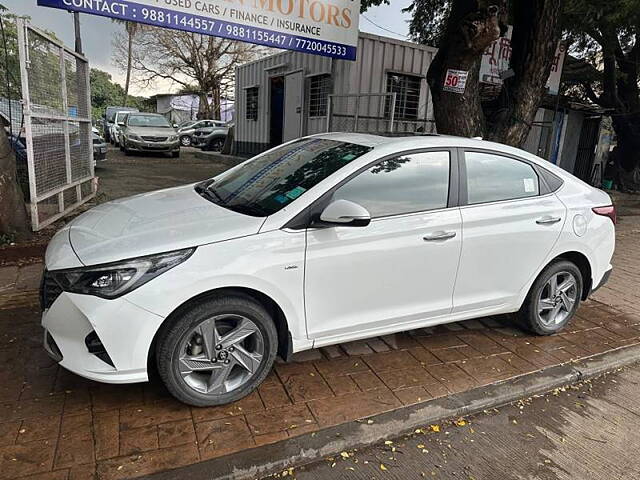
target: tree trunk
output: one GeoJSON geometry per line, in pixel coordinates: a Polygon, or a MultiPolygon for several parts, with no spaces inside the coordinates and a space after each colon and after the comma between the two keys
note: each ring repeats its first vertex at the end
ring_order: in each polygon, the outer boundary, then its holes
{"type": "Polygon", "coordinates": [[[511,43],[512,50],[510,66],[514,75],[505,79],[498,100],[498,110],[495,123],[489,131],[488,139],[520,148],[525,142],[546,89],[546,83],[550,73],[560,34],[559,21],[561,10],[561,0],[532,0],[523,2],[514,2],[513,7],[514,28],[511,43]]]}
{"type": "Polygon", "coordinates": [[[22,238],[26,237],[30,234],[29,221],[25,206],[22,190],[16,180],[16,172],[15,153],[11,147],[5,130],[0,123],[0,234],[13,235],[18,238],[22,238]]]}
{"type": "Polygon", "coordinates": [[[427,78],[432,96],[437,133],[470,137],[482,135],[484,128],[484,119],[479,96],[479,69],[483,51],[500,36],[499,14],[503,12],[497,1],[489,2],[466,0],[453,0],[445,31],[440,43],[440,47],[429,68],[427,78]],[[465,90],[462,94],[443,90],[448,69],[468,72],[465,90]]]}
{"type": "Polygon", "coordinates": [[[132,69],[133,43],[134,32],[131,28],[127,28],[128,38],[128,49],[127,68],[125,84],[124,95],[124,101],[123,106],[128,106],[129,91],[132,69]]]}

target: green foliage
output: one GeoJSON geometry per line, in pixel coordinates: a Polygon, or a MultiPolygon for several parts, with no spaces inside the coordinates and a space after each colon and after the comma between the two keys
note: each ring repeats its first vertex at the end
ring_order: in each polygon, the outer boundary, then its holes
{"type": "MultiPolygon", "coordinates": [[[[91,69],[90,75],[92,113],[93,118],[103,118],[107,106],[116,106],[121,105],[124,97],[124,91],[123,87],[113,81],[112,77],[109,73],[96,69],[91,69]]],[[[155,101],[145,97],[137,97],[129,96],[129,106],[137,108],[142,111],[155,111],[155,101]]]]}

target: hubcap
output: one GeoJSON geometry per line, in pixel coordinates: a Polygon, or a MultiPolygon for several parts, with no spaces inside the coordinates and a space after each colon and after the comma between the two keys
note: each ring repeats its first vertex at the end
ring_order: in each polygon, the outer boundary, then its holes
{"type": "Polygon", "coordinates": [[[191,142],[190,138],[186,136],[185,136],[181,138],[181,142],[183,146],[189,146],[191,142]]]}
{"type": "Polygon", "coordinates": [[[248,318],[238,315],[218,315],[203,321],[184,336],[180,346],[179,363],[179,371],[182,378],[189,387],[201,393],[216,395],[227,393],[242,386],[255,374],[262,362],[264,355],[264,340],[262,334],[256,324],[248,318]]]}
{"type": "Polygon", "coordinates": [[[561,271],[552,275],[541,290],[538,300],[538,315],[542,323],[548,327],[553,327],[562,323],[571,313],[577,299],[577,281],[573,274],[565,271],[561,271]]]}

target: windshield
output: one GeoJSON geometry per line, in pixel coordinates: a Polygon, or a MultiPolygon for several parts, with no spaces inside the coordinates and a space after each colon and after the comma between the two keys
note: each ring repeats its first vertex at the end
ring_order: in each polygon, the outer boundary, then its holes
{"type": "Polygon", "coordinates": [[[125,117],[129,112],[118,112],[115,117],[115,121],[116,123],[121,122],[123,121],[125,117]]]}
{"type": "Polygon", "coordinates": [[[268,216],[282,209],[321,181],[357,158],[370,151],[371,147],[326,139],[304,139],[292,143],[257,157],[237,168],[221,174],[214,181],[208,180],[196,186],[196,190],[207,199],[232,210],[255,216],[268,216]]]}
{"type": "Polygon", "coordinates": [[[146,127],[171,127],[165,117],[158,115],[130,115],[127,126],[146,127]]]}

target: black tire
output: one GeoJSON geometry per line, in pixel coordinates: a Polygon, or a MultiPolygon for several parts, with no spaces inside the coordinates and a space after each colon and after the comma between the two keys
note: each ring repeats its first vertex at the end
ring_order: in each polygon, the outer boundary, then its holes
{"type": "Polygon", "coordinates": [[[550,335],[558,332],[565,328],[572,319],[580,304],[583,288],[583,280],[582,275],[578,267],[573,263],[567,260],[558,260],[547,266],[540,274],[533,284],[517,316],[523,326],[530,331],[538,335],[550,335]],[[562,272],[570,274],[574,277],[576,285],[575,288],[575,300],[572,307],[564,319],[558,323],[551,325],[545,324],[540,317],[539,312],[539,305],[541,294],[543,294],[547,284],[551,277],[558,274],[564,274],[562,272]]]}
{"type": "Polygon", "coordinates": [[[220,137],[210,140],[203,148],[204,151],[214,151],[218,152],[222,150],[224,146],[225,140],[224,138],[218,138],[220,137]]]}
{"type": "Polygon", "coordinates": [[[180,144],[184,147],[188,147],[192,145],[192,140],[190,136],[186,135],[180,137],[180,144]]]}
{"type": "Polygon", "coordinates": [[[172,158],[179,158],[180,156],[180,151],[176,151],[172,152],[172,158]]]}
{"type": "Polygon", "coordinates": [[[276,356],[278,343],[277,332],[272,318],[263,306],[250,297],[240,294],[214,297],[200,301],[162,328],[158,337],[156,353],[156,365],[160,376],[170,393],[179,400],[187,404],[199,407],[221,405],[236,401],[251,393],[266,377],[270,371],[276,356]],[[183,339],[199,324],[212,317],[225,314],[240,315],[250,320],[258,327],[264,342],[264,354],[258,368],[246,382],[230,392],[213,395],[199,392],[187,384],[180,374],[178,368],[178,360],[183,339]]]}
{"type": "Polygon", "coordinates": [[[126,156],[130,156],[132,155],[132,151],[126,148],[127,147],[122,147],[122,150],[125,155],[126,156]]]}

